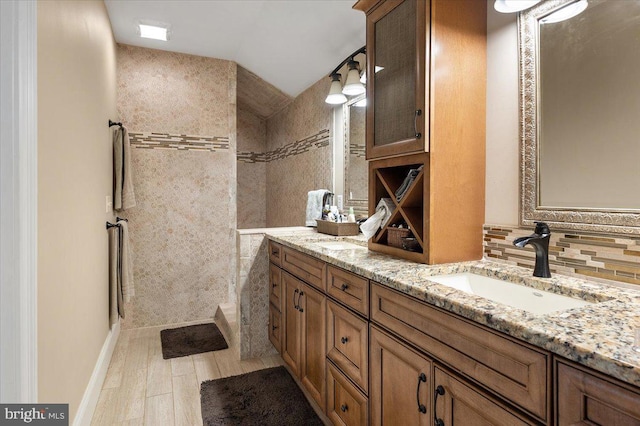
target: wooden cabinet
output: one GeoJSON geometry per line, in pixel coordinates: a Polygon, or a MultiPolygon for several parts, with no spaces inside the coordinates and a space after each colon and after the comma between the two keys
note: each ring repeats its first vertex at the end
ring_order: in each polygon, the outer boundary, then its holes
{"type": "Polygon", "coordinates": [[[282,333],[283,335],[282,326],[281,315],[280,310],[276,308],[273,304],[269,304],[269,340],[280,354],[282,351],[282,333]]]}
{"type": "Polygon", "coordinates": [[[551,406],[549,399],[550,393],[551,355],[546,352],[514,340],[489,329],[473,323],[379,284],[371,283],[371,319],[399,335],[443,363],[475,380],[503,398],[513,402],[543,422],[549,421],[551,406]]]}
{"type": "Polygon", "coordinates": [[[348,378],[341,373],[330,361],[327,361],[327,415],[334,425],[345,426],[369,426],[368,398],[350,382],[348,378]]]}
{"type": "Polygon", "coordinates": [[[281,266],[281,254],[282,246],[279,244],[272,241],[269,241],[269,261],[278,266],[281,266]]]}
{"type": "Polygon", "coordinates": [[[533,425],[537,423],[518,415],[515,411],[504,406],[475,387],[467,383],[456,375],[436,366],[434,374],[434,392],[435,396],[434,413],[436,424],[449,425],[485,425],[508,426],[533,425]]]}
{"type": "Polygon", "coordinates": [[[367,19],[367,137],[367,159],[371,159],[424,151],[427,144],[428,135],[425,129],[425,118],[428,112],[425,108],[426,54],[425,26],[429,19],[429,8],[427,2],[411,0],[391,0],[381,4],[368,14],[367,19]]]}
{"type": "Polygon", "coordinates": [[[370,243],[370,249],[425,263],[433,264],[482,259],[482,227],[484,223],[486,82],[486,2],[475,0],[360,0],[354,7],[367,13],[367,159],[372,160],[370,167],[369,215],[373,214],[380,198],[392,198],[412,166],[424,164],[422,182],[415,182],[416,189],[407,193],[408,200],[396,202],[395,222],[405,221],[410,226],[419,246],[417,252],[390,247],[387,229],[383,228],[370,243]],[[377,160],[399,157],[397,161],[390,163],[377,160]],[[415,158],[414,154],[424,154],[423,158],[415,158]]]}
{"type": "Polygon", "coordinates": [[[283,296],[283,292],[281,282],[281,269],[273,264],[269,264],[269,300],[279,311],[281,308],[281,300],[283,296]]]}
{"type": "Polygon", "coordinates": [[[364,320],[335,303],[330,301],[327,310],[327,357],[331,360],[352,380],[366,393],[368,389],[368,323],[364,320]]]}
{"type": "Polygon", "coordinates": [[[369,392],[371,420],[371,425],[401,425],[405,426],[418,425],[433,425],[432,396],[432,361],[427,357],[414,350],[372,325],[370,332],[370,377],[371,383],[369,392]]]}
{"type": "Polygon", "coordinates": [[[593,372],[588,372],[585,368],[558,360],[556,360],[556,422],[557,426],[580,425],[595,425],[640,426],[640,391],[615,380],[593,372]]]}
{"type": "Polygon", "coordinates": [[[329,265],[327,268],[327,294],[331,296],[345,305],[366,317],[369,315],[369,281],[352,273],[348,272],[336,267],[329,265]]]}
{"type": "Polygon", "coordinates": [[[287,247],[283,247],[281,263],[283,269],[287,271],[293,275],[325,292],[325,271],[326,265],[324,262],[313,257],[287,247]]]}
{"type": "Polygon", "coordinates": [[[326,352],[325,348],[326,330],[325,318],[326,314],[326,296],[288,273],[282,272],[282,283],[285,294],[282,312],[284,316],[284,335],[282,341],[282,357],[312,397],[324,411],[325,405],[325,374],[326,352]]]}

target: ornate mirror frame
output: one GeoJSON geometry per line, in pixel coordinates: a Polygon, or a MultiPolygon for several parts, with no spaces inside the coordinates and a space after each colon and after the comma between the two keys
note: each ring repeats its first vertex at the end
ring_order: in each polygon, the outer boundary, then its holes
{"type": "Polygon", "coordinates": [[[539,164],[539,134],[538,123],[539,109],[538,100],[539,94],[538,87],[539,19],[547,15],[552,11],[575,0],[547,0],[532,8],[518,14],[519,57],[520,133],[521,158],[520,163],[520,221],[522,226],[533,226],[535,221],[546,221],[552,228],[570,230],[624,234],[640,234],[640,214],[627,211],[585,208],[577,209],[539,206],[539,194],[538,176],[539,164]]]}

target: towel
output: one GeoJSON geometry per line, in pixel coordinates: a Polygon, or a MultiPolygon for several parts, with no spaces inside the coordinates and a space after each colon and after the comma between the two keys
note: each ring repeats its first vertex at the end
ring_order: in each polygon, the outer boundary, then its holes
{"type": "Polygon", "coordinates": [[[108,229],[109,239],[109,292],[110,296],[109,301],[109,324],[113,325],[118,321],[118,317],[120,316],[124,317],[124,307],[121,301],[122,297],[120,279],[119,244],[120,246],[119,227],[113,227],[108,229]]]}
{"type": "Polygon", "coordinates": [[[308,197],[306,211],[306,226],[312,226],[316,228],[317,224],[316,220],[322,218],[323,200],[324,196],[331,191],[324,189],[308,191],[308,197]]]}
{"type": "Polygon", "coordinates": [[[369,239],[374,236],[378,229],[382,228],[390,218],[395,208],[393,201],[389,198],[382,198],[379,202],[376,208],[376,212],[369,218],[359,226],[366,239],[369,239]]]}
{"type": "Polygon", "coordinates": [[[423,164],[419,168],[415,169],[411,169],[408,173],[400,187],[395,192],[396,201],[400,202],[404,196],[411,185],[419,174],[423,168],[423,164]]]}
{"type": "Polygon", "coordinates": [[[121,259],[120,263],[121,277],[121,285],[122,295],[125,302],[129,302],[131,297],[135,295],[133,272],[133,266],[131,258],[132,253],[131,252],[129,235],[128,230],[128,221],[120,220],[116,223],[119,225],[120,235],[120,255],[121,259]]]}
{"type": "Polygon", "coordinates": [[[113,153],[115,188],[114,189],[114,210],[121,211],[134,207],[136,203],[133,185],[132,169],[131,164],[131,154],[130,143],[128,133],[126,128],[124,126],[116,128],[113,138],[113,153]]]}

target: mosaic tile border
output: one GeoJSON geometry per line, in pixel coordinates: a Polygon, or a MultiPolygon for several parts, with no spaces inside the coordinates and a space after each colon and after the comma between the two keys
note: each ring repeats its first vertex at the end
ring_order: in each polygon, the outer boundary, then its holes
{"type": "Polygon", "coordinates": [[[365,145],[353,144],[349,144],[349,153],[350,155],[354,155],[357,157],[363,157],[364,159],[366,152],[366,147],[365,145]]]}
{"type": "Polygon", "coordinates": [[[229,138],[216,136],[198,136],[182,134],[176,134],[149,132],[138,133],[136,132],[129,132],[131,146],[138,149],[169,149],[178,150],[201,151],[213,152],[229,150],[229,138]]]}
{"type": "MultiPolygon", "coordinates": [[[[549,249],[549,261],[551,271],[576,276],[583,276],[611,280],[640,286],[640,237],[634,236],[623,236],[611,234],[594,234],[563,231],[556,232],[552,231],[549,249]]],[[[485,225],[483,229],[484,241],[484,255],[489,259],[527,267],[533,266],[535,262],[535,251],[529,247],[522,249],[513,246],[513,239],[531,234],[533,229],[494,225],[485,225]]]]}
{"type": "Polygon", "coordinates": [[[330,142],[330,133],[329,129],[323,129],[317,133],[305,138],[283,146],[274,150],[262,153],[258,152],[238,152],[237,157],[237,161],[247,163],[269,162],[286,158],[307,152],[313,148],[319,148],[329,146],[330,142]]]}

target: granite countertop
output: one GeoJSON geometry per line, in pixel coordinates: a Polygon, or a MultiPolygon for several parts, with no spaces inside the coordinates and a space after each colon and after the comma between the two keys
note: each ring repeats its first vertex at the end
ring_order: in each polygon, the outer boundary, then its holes
{"type": "Polygon", "coordinates": [[[640,353],[633,350],[634,330],[640,327],[640,291],[558,274],[549,279],[533,278],[531,269],[485,260],[437,265],[433,266],[415,263],[380,253],[361,249],[334,250],[317,246],[318,241],[346,241],[366,247],[366,241],[362,235],[355,237],[335,237],[314,232],[290,233],[274,232],[270,230],[266,232],[269,239],[315,257],[436,306],[604,373],[636,386],[640,386],[640,353]],[[471,272],[500,279],[597,303],[586,306],[543,315],[537,315],[429,281],[429,276],[463,272],[471,272]]]}

